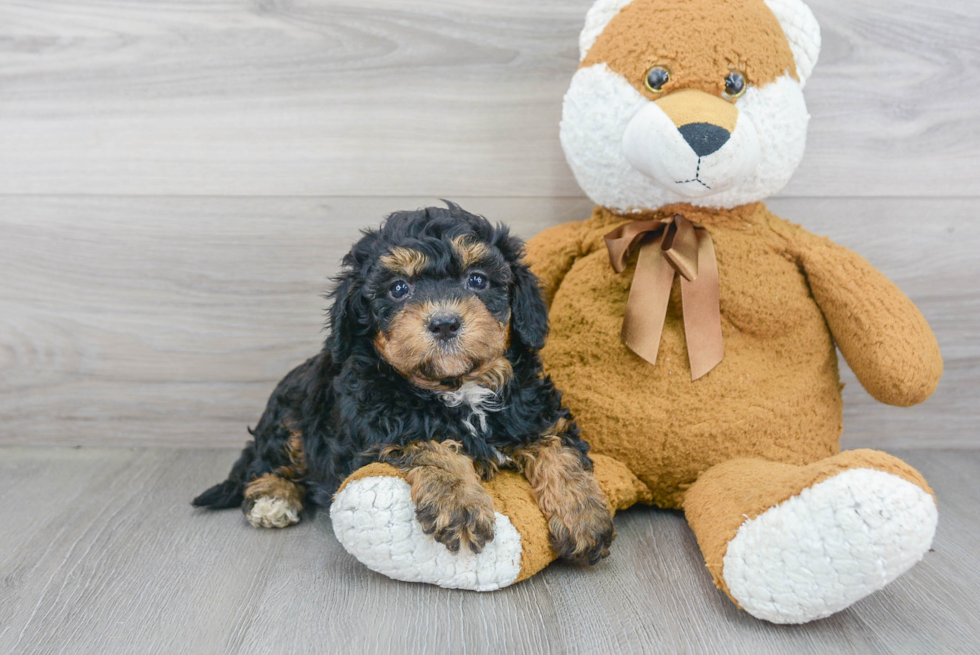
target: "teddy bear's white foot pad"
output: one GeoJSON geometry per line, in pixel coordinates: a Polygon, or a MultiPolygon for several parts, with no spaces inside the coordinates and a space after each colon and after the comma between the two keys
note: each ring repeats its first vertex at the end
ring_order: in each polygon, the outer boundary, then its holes
{"type": "Polygon", "coordinates": [[[424,533],[417,519],[408,483],[398,477],[369,477],[351,482],[333,499],[330,514],[335,535],[348,552],[370,569],[397,580],[434,584],[442,587],[480,591],[492,591],[512,584],[519,575],[522,548],[520,535],[506,516],[496,511],[494,537],[478,555],[462,549],[455,555],[443,545],[424,533]]]}
{"type": "Polygon", "coordinates": [[[851,469],[823,481],[742,524],[727,549],[723,562],[723,577],[734,599],[753,616],[776,623],[802,623],[832,615],[889,583],[920,561],[931,545],[938,519],[934,498],[918,486],[892,474],[870,469],[851,469]]]}

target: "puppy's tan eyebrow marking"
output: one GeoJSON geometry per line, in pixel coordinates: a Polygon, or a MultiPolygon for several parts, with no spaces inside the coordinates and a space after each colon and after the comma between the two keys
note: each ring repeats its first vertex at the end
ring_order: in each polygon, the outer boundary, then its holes
{"type": "Polygon", "coordinates": [[[428,266],[429,262],[428,257],[423,253],[413,249],[405,247],[396,247],[389,253],[381,257],[380,261],[383,266],[393,272],[401,274],[409,277],[413,277],[419,274],[428,266]]]}
{"type": "Polygon", "coordinates": [[[460,262],[461,268],[466,269],[475,264],[489,257],[492,253],[491,247],[484,243],[477,241],[470,235],[463,235],[452,238],[451,242],[460,262]]]}

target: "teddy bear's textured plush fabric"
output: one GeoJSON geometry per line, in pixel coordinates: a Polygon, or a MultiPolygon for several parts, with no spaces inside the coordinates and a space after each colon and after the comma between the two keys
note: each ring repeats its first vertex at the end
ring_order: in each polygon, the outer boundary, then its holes
{"type": "MultiPolygon", "coordinates": [[[[526,579],[552,562],[555,557],[549,545],[547,523],[536,503],[529,483],[522,476],[506,470],[484,485],[493,499],[497,518],[494,540],[478,555],[466,552],[452,556],[445,547],[423,534],[414,516],[414,506],[403,474],[390,465],[377,463],[363,467],[350,476],[338,491],[331,507],[331,518],[337,538],[368,567],[399,580],[428,582],[449,588],[492,590],[526,579]],[[348,486],[361,483],[370,484],[350,494],[348,486]]],[[[639,502],[650,502],[650,492],[624,465],[611,458],[594,455],[595,475],[614,512],[639,502]]]]}
{"type": "Polygon", "coordinates": [[[904,294],[860,256],[773,216],[760,202],[728,210],[710,210],[674,204],[643,216],[661,218],[679,213],[704,226],[712,236],[718,260],[725,357],[716,369],[699,381],[691,383],[678,282],[674,284],[656,365],[651,365],[622,346],[619,333],[631,282],[632,267],[619,276],[611,269],[602,236],[628,219],[599,207],[589,221],[553,228],[530,241],[528,257],[551,299],[552,335],[543,352],[546,367],[595,450],[626,463],[652,491],[656,505],[682,509],[687,488],[710,466],[733,458],[758,457],[800,466],[838,453],[842,406],[834,338],[865,387],[881,401],[897,405],[920,403],[934,390],[943,369],[936,341],[925,320],[904,294]]]}
{"type": "MultiPolygon", "coordinates": [[[[692,81],[717,87],[719,93],[724,91],[724,78],[730,68],[738,69],[759,86],[771,83],[788,70],[795,79],[796,68],[788,41],[784,38],[778,20],[764,3],[713,3],[708,11],[697,12],[697,7],[685,2],[634,3],[625,6],[613,17],[590,47],[581,64],[582,68],[602,63],[620,72],[628,79],[643,80],[651,62],[661,62],[669,65],[672,79],[663,89],[664,93],[690,85],[692,81]],[[710,55],[706,51],[704,44],[711,42],[710,55]],[[651,33],[657,33],[655,41],[649,37],[651,33]]],[[[652,91],[641,89],[652,96],[652,91]]]]}
{"type": "MultiPolygon", "coordinates": [[[[528,259],[550,303],[551,336],[541,355],[592,448],[596,476],[613,512],[641,502],[684,511],[717,587],[754,616],[778,623],[800,623],[838,612],[905,572],[928,551],[937,523],[937,502],[925,479],[907,464],[885,453],[867,450],[840,452],[842,402],[837,355],[838,347],[864,387],[882,403],[905,407],[924,401],[935,390],[943,369],[937,341],[921,313],[896,286],[859,255],[771,214],[761,201],[785,185],[802,156],[808,118],[801,90],[818,56],[820,39],[815,17],[800,0],[598,0],[589,12],[580,41],[582,60],[565,100],[560,136],[572,171],[597,206],[591,218],[547,229],[528,243],[528,259]],[[633,220],[665,219],[676,214],[704,228],[712,239],[717,259],[724,360],[702,378],[691,380],[679,282],[674,280],[656,363],[648,363],[621,343],[623,316],[633,280],[635,260],[620,274],[612,269],[603,236],[633,220]],[[645,83],[652,65],[669,70],[670,81],[658,90],[645,83]],[[737,72],[748,88],[739,96],[726,83],[737,72]]],[[[361,561],[391,576],[471,589],[493,589],[528,577],[550,562],[547,527],[525,479],[507,473],[487,484],[500,518],[502,541],[494,557],[519,557],[519,569],[461,561],[422,574],[414,541],[379,559],[375,553],[410,533],[374,495],[342,489],[332,510],[340,541],[361,561]],[[360,526],[375,526],[367,537],[339,513],[358,507],[360,526]]],[[[392,479],[394,471],[373,469],[355,474],[358,479],[392,479]]]]}

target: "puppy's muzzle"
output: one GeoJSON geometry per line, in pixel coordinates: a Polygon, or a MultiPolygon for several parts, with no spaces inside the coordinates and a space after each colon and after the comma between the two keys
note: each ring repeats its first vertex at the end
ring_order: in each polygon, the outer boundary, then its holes
{"type": "Polygon", "coordinates": [[[435,315],[431,318],[427,326],[434,339],[441,342],[447,342],[453,339],[458,335],[462,325],[462,320],[459,314],[444,312],[435,315]]]}

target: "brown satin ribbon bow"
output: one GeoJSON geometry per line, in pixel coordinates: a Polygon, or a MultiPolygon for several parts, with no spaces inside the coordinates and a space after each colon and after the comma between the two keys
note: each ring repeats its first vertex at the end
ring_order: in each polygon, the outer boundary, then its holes
{"type": "Polygon", "coordinates": [[[709,234],[703,227],[692,223],[678,213],[669,219],[636,221],[619,226],[604,237],[613,269],[620,274],[626,269],[630,253],[639,245],[639,254],[623,321],[622,339],[626,346],[653,365],[656,361],[675,271],[681,275],[682,310],[692,378],[697,381],[722,361],[724,354],[719,305],[719,277],[714,247],[709,234]]]}

